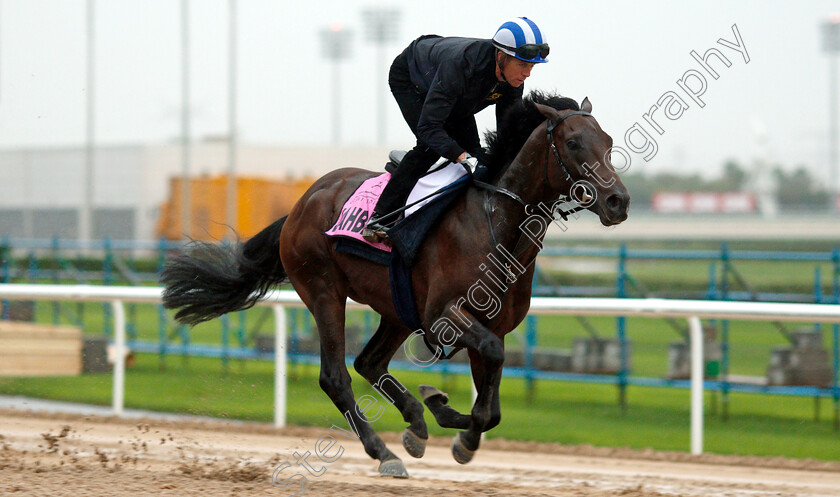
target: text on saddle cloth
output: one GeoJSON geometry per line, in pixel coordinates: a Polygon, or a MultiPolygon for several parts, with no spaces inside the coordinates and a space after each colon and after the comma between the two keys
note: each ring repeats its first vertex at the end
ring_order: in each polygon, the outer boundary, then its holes
{"type": "MultiPolygon", "coordinates": [[[[392,251],[390,246],[380,242],[370,242],[364,239],[361,234],[371,215],[381,194],[391,177],[390,173],[386,173],[369,179],[360,185],[343,206],[336,222],[325,234],[329,236],[340,236],[350,238],[387,252],[392,251]]],[[[420,178],[409,195],[406,204],[412,206],[405,210],[405,217],[410,216],[436,197],[428,195],[448,186],[469,173],[461,164],[451,163],[427,174],[420,178]]]]}
{"type": "Polygon", "coordinates": [[[350,238],[386,252],[390,252],[392,247],[380,242],[370,242],[364,239],[361,234],[369,219],[381,194],[391,177],[391,173],[384,173],[363,182],[344,204],[335,223],[325,234],[329,236],[338,236],[350,238]]]}

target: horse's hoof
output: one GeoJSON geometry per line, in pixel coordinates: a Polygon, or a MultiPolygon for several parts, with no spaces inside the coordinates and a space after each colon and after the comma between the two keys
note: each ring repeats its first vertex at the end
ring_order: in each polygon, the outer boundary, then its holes
{"type": "Polygon", "coordinates": [[[470,462],[474,456],[476,451],[468,449],[463,443],[461,439],[461,433],[458,433],[453,439],[451,448],[454,459],[461,464],[466,464],[470,462]]]}
{"type": "Polygon", "coordinates": [[[409,429],[406,429],[402,436],[402,443],[407,453],[413,457],[417,458],[421,458],[424,456],[427,440],[418,436],[409,429]]]}
{"type": "Polygon", "coordinates": [[[448,394],[441,391],[437,388],[433,386],[429,385],[419,385],[418,389],[425,404],[425,402],[429,399],[437,395],[441,395],[443,405],[448,404],[449,399],[448,394]]]}
{"type": "Polygon", "coordinates": [[[381,462],[379,466],[379,471],[380,475],[396,478],[405,479],[409,478],[409,475],[405,467],[400,459],[391,459],[386,461],[381,462]]]}

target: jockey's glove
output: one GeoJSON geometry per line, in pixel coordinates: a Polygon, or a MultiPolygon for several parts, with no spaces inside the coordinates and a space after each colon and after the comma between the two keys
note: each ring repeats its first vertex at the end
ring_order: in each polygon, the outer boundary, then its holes
{"type": "Polygon", "coordinates": [[[461,163],[465,165],[470,171],[474,180],[485,182],[489,180],[490,175],[489,170],[477,157],[467,154],[465,159],[461,163]]]}
{"type": "Polygon", "coordinates": [[[481,164],[478,158],[471,155],[467,153],[465,159],[460,162],[464,165],[471,171],[469,172],[474,172],[481,164]]]}

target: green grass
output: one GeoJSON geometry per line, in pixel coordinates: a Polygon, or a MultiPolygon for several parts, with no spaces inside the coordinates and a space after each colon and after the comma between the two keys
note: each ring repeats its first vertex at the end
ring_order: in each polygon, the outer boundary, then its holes
{"type": "MultiPolygon", "coordinates": [[[[623,414],[617,404],[617,390],[615,386],[562,382],[538,381],[534,403],[528,404],[523,380],[505,378],[501,387],[503,421],[487,437],[562,443],[687,451],[689,446],[689,391],[676,389],[644,387],[631,387],[628,392],[629,408],[623,414]]],[[[273,419],[273,363],[258,361],[232,361],[228,371],[224,371],[218,359],[168,357],[163,371],[155,355],[139,354],[137,363],[126,374],[126,407],[269,422],[273,419]]],[[[707,394],[705,450],[713,453],[840,460],[840,435],[831,428],[832,405],[830,401],[821,402],[819,422],[814,422],[814,400],[807,398],[731,394],[730,399],[730,419],[726,423],[709,411],[711,394],[707,394]]],[[[111,374],[87,374],[79,377],[31,378],[0,378],[0,393],[108,405],[111,398],[111,374]]],[[[328,428],[333,424],[343,426],[347,423],[318,386],[316,366],[290,365],[288,389],[288,420],[289,424],[328,428]]],[[[413,393],[422,382],[436,384],[451,394],[453,407],[463,412],[469,410],[469,379],[463,376],[393,370],[394,375],[413,393]]],[[[370,394],[379,399],[386,411],[373,425],[379,431],[401,431],[406,426],[395,408],[389,406],[363,379],[352,372],[355,397],[370,394]]],[[[426,418],[433,436],[452,436],[455,431],[438,428],[428,412],[426,418]]]]}

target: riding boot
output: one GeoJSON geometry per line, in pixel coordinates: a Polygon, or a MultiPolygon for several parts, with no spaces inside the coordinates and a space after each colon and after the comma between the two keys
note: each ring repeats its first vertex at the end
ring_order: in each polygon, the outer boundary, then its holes
{"type": "Polygon", "coordinates": [[[381,194],[370,220],[361,234],[367,241],[381,241],[387,238],[387,230],[394,224],[401,219],[401,215],[394,212],[404,207],[407,198],[417,181],[439,158],[437,154],[429,150],[421,150],[417,147],[407,152],[381,194]]]}

